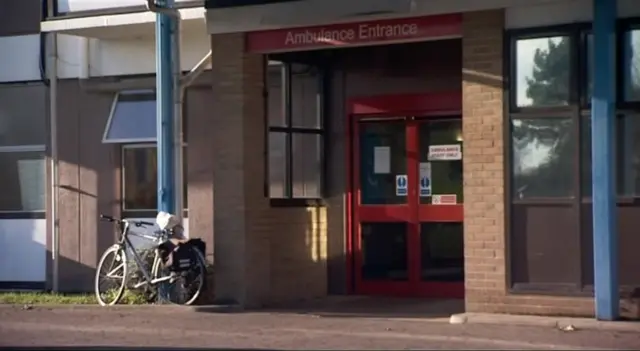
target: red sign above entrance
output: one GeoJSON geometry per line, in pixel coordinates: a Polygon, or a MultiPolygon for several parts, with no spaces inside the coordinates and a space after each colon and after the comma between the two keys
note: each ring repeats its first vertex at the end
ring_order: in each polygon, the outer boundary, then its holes
{"type": "Polygon", "coordinates": [[[247,52],[282,52],[306,49],[313,49],[335,47],[344,47],[354,45],[368,45],[388,43],[418,41],[422,40],[461,36],[462,28],[462,20],[459,14],[383,20],[309,27],[282,29],[247,33],[247,52]]]}

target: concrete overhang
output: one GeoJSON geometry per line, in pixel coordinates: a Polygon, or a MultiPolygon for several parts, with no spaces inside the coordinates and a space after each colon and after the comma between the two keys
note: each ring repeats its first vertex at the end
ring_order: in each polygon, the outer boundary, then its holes
{"type": "MultiPolygon", "coordinates": [[[[147,37],[155,35],[155,28],[156,14],[148,11],[140,12],[71,18],[67,18],[53,19],[41,22],[41,31],[95,38],[102,39],[111,39],[139,37],[147,37]]],[[[186,32],[194,32],[199,31],[203,34],[206,30],[205,15],[205,10],[202,6],[193,8],[185,8],[179,10],[182,17],[182,29],[186,32]]]]}
{"type": "Polygon", "coordinates": [[[346,23],[384,19],[414,17],[485,10],[525,6],[533,6],[546,3],[568,2],[576,0],[402,0],[305,0],[262,5],[210,9],[206,11],[207,32],[213,34],[259,31],[320,25],[346,23]]]}

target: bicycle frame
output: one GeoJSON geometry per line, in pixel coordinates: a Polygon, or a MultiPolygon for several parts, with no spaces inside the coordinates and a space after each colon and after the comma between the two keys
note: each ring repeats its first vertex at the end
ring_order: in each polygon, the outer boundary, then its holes
{"type": "MultiPolygon", "coordinates": [[[[140,282],[133,287],[138,288],[147,284],[154,285],[172,279],[174,276],[168,276],[154,279],[150,276],[154,273],[146,269],[142,259],[135,249],[129,238],[129,234],[131,234],[154,242],[158,242],[162,240],[163,236],[154,236],[137,233],[130,231],[130,221],[126,220],[121,220],[122,228],[121,236],[117,244],[124,251],[125,259],[122,264],[127,264],[126,260],[127,250],[132,252],[134,261],[139,269],[142,273],[145,281],[140,282]]],[[[154,253],[154,258],[151,270],[156,266],[156,262],[160,259],[157,249],[154,253]]],[[[112,273],[120,268],[120,264],[110,272],[106,275],[110,277],[112,273]]]]}

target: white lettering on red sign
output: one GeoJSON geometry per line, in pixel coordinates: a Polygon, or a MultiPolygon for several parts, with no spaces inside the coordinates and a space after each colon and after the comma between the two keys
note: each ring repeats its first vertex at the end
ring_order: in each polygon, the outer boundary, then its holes
{"type": "Polygon", "coordinates": [[[429,146],[428,157],[429,161],[438,161],[461,160],[462,158],[461,145],[457,144],[450,145],[437,145],[429,146]]]}
{"type": "Polygon", "coordinates": [[[387,25],[375,24],[360,24],[357,29],[352,28],[336,29],[334,30],[322,28],[314,30],[305,30],[302,32],[288,31],[286,35],[285,44],[289,46],[310,45],[324,43],[329,43],[336,44],[363,41],[386,40],[397,38],[409,37],[418,35],[419,29],[418,24],[414,23],[406,24],[391,24],[387,25]]]}

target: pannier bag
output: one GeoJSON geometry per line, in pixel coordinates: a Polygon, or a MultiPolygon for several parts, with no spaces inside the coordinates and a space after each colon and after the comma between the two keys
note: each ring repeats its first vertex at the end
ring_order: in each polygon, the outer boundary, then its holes
{"type": "Polygon", "coordinates": [[[162,262],[164,268],[176,272],[180,272],[188,270],[197,265],[198,256],[195,250],[199,250],[203,256],[206,249],[205,244],[201,239],[191,239],[186,241],[173,239],[170,239],[158,246],[158,248],[162,262]]]}

